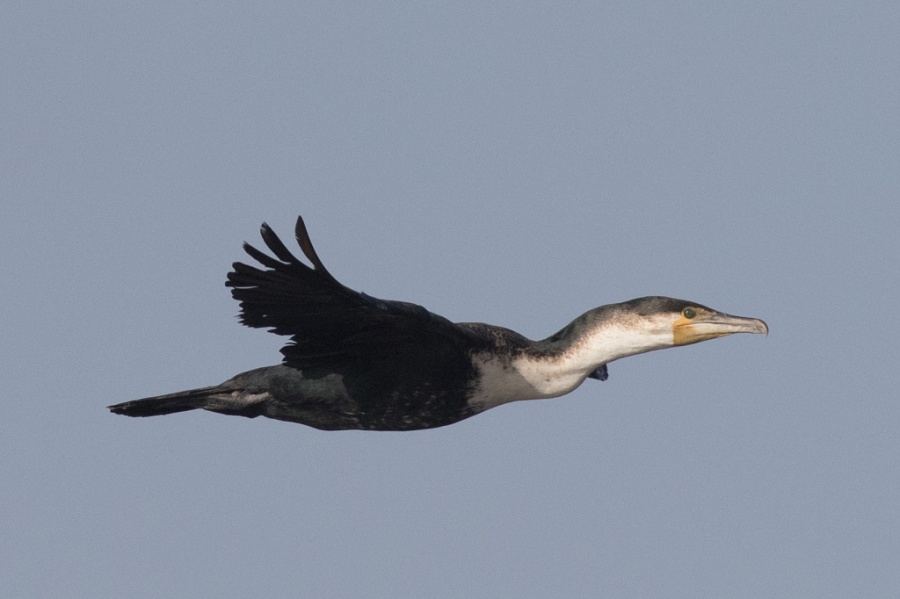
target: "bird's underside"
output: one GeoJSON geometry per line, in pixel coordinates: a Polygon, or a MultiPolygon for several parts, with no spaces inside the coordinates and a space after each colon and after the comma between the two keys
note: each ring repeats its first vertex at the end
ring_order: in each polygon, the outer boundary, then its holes
{"type": "Polygon", "coordinates": [[[132,416],[152,416],[197,409],[249,417],[261,416],[304,424],[320,429],[411,430],[445,426],[509,401],[559,396],[572,390],[587,378],[606,380],[608,362],[628,355],[700,341],[737,332],[768,332],[763,321],[726,315],[690,302],[661,297],[649,297],[592,309],[546,340],[535,342],[507,329],[479,323],[454,323],[413,303],[377,299],[345,287],[328,272],[315,252],[301,217],[297,219],[296,240],[312,267],[298,260],[265,223],[260,231],[271,256],[246,243],[243,249],[263,267],[235,262],[226,283],[241,306],[241,323],[291,338],[282,349],[283,364],[251,370],[218,385],[110,405],[111,412],[132,416]]]}
{"type": "Polygon", "coordinates": [[[127,402],[111,407],[113,412],[133,416],[152,416],[196,409],[203,409],[223,414],[250,417],[264,416],[270,418],[303,424],[323,430],[359,429],[364,430],[411,430],[438,427],[458,421],[475,413],[465,408],[465,402],[456,401],[446,396],[397,398],[393,401],[378,401],[362,405],[351,396],[339,374],[331,373],[307,377],[298,369],[283,364],[253,370],[237,375],[220,385],[127,402]]]}

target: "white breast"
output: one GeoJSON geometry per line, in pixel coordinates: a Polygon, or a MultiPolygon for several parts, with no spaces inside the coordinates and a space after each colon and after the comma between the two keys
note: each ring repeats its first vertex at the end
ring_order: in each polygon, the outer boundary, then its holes
{"type": "Polygon", "coordinates": [[[489,354],[481,354],[472,359],[481,374],[467,404],[477,411],[483,411],[502,404],[520,400],[556,397],[572,391],[585,380],[587,373],[583,369],[573,370],[566,364],[556,360],[537,359],[523,356],[510,360],[501,359],[489,354]]]}

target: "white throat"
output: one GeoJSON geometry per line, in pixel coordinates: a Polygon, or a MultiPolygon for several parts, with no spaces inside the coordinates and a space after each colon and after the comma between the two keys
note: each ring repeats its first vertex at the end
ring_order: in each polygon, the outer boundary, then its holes
{"type": "Polygon", "coordinates": [[[545,355],[524,353],[510,360],[505,360],[489,354],[481,354],[475,357],[475,363],[480,372],[479,382],[469,401],[469,405],[479,411],[513,401],[556,397],[574,390],[599,366],[627,356],[669,347],[674,344],[671,317],[670,318],[632,320],[625,322],[608,322],[588,332],[557,353],[549,353],[545,355]]]}

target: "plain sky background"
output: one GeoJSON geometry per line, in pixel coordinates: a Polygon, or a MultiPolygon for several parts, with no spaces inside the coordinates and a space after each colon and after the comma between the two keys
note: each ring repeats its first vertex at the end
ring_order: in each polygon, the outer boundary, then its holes
{"type": "Polygon", "coordinates": [[[900,4],[895,2],[213,3],[31,2],[7,2],[0,11],[0,384],[0,594],[4,597],[888,597],[900,593],[900,315],[900,4]],[[739,336],[613,362],[608,382],[588,381],[570,397],[508,405],[447,428],[413,433],[322,432],[295,424],[194,412],[146,420],[109,415],[107,404],[219,382],[239,372],[279,361],[280,338],[239,326],[224,276],[265,220],[287,239],[300,212],[327,267],[345,284],[380,297],[414,301],[454,320],[491,322],[541,339],[589,308],[653,293],[680,297],[769,322],[770,336],[739,336]]]}

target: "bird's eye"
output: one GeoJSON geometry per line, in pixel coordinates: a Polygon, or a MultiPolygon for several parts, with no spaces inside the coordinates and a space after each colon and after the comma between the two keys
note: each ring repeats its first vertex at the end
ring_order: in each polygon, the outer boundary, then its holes
{"type": "Polygon", "coordinates": [[[696,313],[694,309],[690,308],[685,308],[682,313],[683,317],[687,319],[693,319],[696,315],[696,313]]]}

